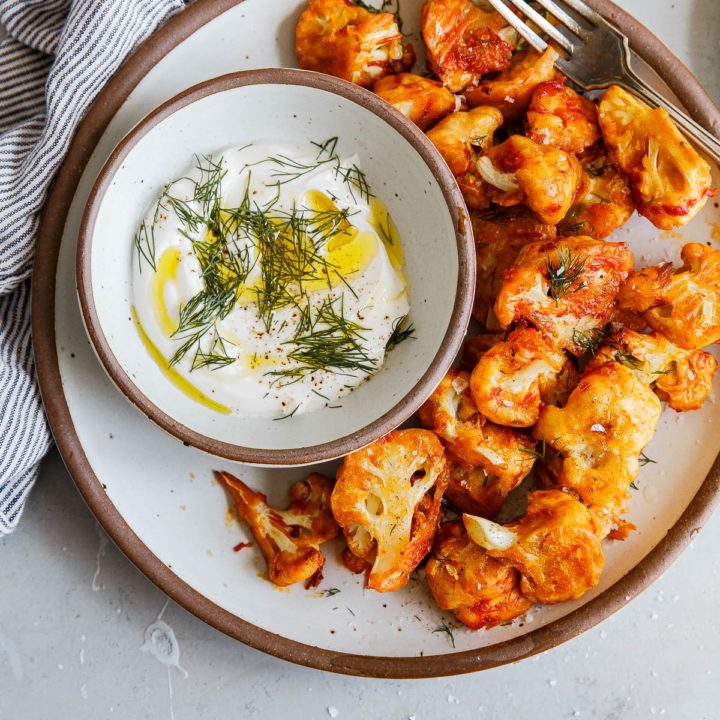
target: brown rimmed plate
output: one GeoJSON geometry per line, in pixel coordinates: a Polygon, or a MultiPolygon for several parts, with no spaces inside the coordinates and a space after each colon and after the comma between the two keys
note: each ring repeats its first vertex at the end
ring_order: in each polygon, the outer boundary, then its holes
{"type": "MultiPolygon", "coordinates": [[[[233,554],[230,547],[243,537],[241,528],[223,523],[226,501],[219,488],[211,484],[206,457],[169,439],[126,405],[108,381],[88,347],[76,303],[72,272],[79,215],[98,168],[121,137],[158,102],[197,81],[244,67],[294,63],[288,41],[300,3],[246,0],[246,4],[201,0],[171,21],[131,58],[101,94],[83,123],[48,198],[38,242],[33,291],[33,328],[38,372],[48,413],[61,452],[85,500],[118,545],[145,574],[184,607],[224,632],[252,646],[291,661],[336,672],[385,677],[422,677],[470,672],[521,659],[573,637],[619,609],[664,570],[702,524],[718,497],[720,468],[716,460],[720,442],[711,428],[718,419],[712,406],[703,414],[683,416],[678,424],[669,416],[648,452],[659,464],[643,469],[641,492],[632,497],[631,518],[640,530],[622,546],[610,547],[603,585],[582,606],[574,605],[539,614],[524,624],[480,634],[456,630],[456,650],[432,630],[445,618],[432,607],[418,582],[396,596],[363,595],[354,579],[331,567],[324,588],[339,587],[344,605],[355,611],[355,631],[334,614],[328,598],[265,589],[265,581],[255,582],[252,554],[233,554]],[[303,615],[303,623],[277,624],[278,607],[288,616],[303,615]],[[166,73],[170,63],[185,63],[182,78],[166,73]],[[246,595],[261,593],[253,603],[236,590],[241,583],[246,595]],[[654,486],[659,489],[656,500],[648,490],[654,486]],[[192,500],[191,505],[177,498],[181,494],[192,500]],[[275,36],[286,39],[276,47],[275,36]]],[[[711,128],[720,128],[720,114],[684,66],[653,36],[611,3],[594,0],[591,4],[611,18],[630,36],[633,47],[657,70],[698,120],[711,128]]],[[[225,466],[256,484],[293,479],[289,473],[251,471],[229,463],[225,466]]],[[[682,240],[658,237],[674,253],[682,240]]],[[[707,227],[700,218],[690,228],[694,233],[707,227]]],[[[408,25],[418,10],[408,2],[408,25]]]]}

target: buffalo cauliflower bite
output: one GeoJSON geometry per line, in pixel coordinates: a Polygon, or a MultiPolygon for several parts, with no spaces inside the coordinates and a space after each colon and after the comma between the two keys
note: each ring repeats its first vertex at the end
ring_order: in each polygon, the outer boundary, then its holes
{"type": "Polygon", "coordinates": [[[518,430],[500,426],[490,422],[477,410],[470,392],[470,377],[467,372],[451,369],[418,413],[423,426],[433,429],[447,444],[453,454],[467,465],[481,468],[489,476],[495,479],[496,487],[506,495],[524,479],[532,468],[535,459],[530,451],[535,447],[532,439],[518,430]]]}
{"type": "Polygon", "coordinates": [[[509,65],[512,54],[512,47],[498,36],[498,32],[507,26],[507,22],[496,12],[487,13],[477,7],[469,0],[426,0],[421,15],[422,33],[427,49],[428,61],[431,69],[452,92],[459,92],[467,86],[478,82],[483,75],[504,69],[509,65]]]}
{"type": "Polygon", "coordinates": [[[334,517],[342,528],[351,552],[371,565],[367,579],[367,587],[382,592],[398,590],[406,584],[410,574],[430,550],[439,520],[441,499],[447,483],[447,470],[443,446],[434,433],[419,429],[395,430],[366,448],[350,454],[343,461],[337,473],[336,484],[330,499],[334,517]]]}
{"type": "Polygon", "coordinates": [[[552,386],[563,369],[566,361],[565,354],[545,341],[541,333],[532,328],[519,328],[511,333],[505,341],[497,343],[481,357],[472,372],[470,382],[471,395],[480,413],[496,424],[514,427],[531,427],[537,420],[542,402],[542,392],[552,386]]]}
{"type": "Polygon", "coordinates": [[[653,386],[660,399],[666,401],[670,407],[679,412],[699,409],[711,392],[713,375],[717,367],[717,362],[713,356],[701,350],[686,350],[676,345],[659,333],[654,331],[648,334],[637,333],[627,328],[622,328],[611,336],[597,352],[589,365],[598,365],[609,360],[617,361],[634,372],[645,383],[653,386]]]}
{"type": "Polygon", "coordinates": [[[302,68],[330,74],[365,87],[371,87],[374,82],[384,76],[410,69],[416,60],[411,46],[403,47],[401,34],[395,17],[389,13],[372,13],[348,0],[312,0],[301,15],[296,26],[296,54],[302,68]]]}
{"type": "Polygon", "coordinates": [[[503,328],[520,320],[533,325],[544,335],[547,342],[580,355],[584,349],[580,340],[582,334],[604,326],[612,313],[620,287],[632,269],[632,254],[626,244],[599,241],[589,237],[561,238],[554,242],[531,243],[521,249],[513,266],[505,272],[504,281],[495,303],[495,315],[503,328]]]}
{"type": "Polygon", "coordinates": [[[325,560],[319,549],[320,544],[336,536],[339,529],[330,509],[331,480],[317,473],[313,473],[304,480],[292,484],[289,489],[290,503],[284,512],[269,506],[264,495],[251,489],[239,479],[227,472],[216,471],[215,476],[229,491],[235,502],[240,519],[247,523],[267,563],[268,577],[275,585],[288,586],[302,580],[314,585],[313,578],[319,579],[325,560]]]}
{"type": "Polygon", "coordinates": [[[547,604],[553,604],[577,599],[598,584],[604,564],[602,545],[602,529],[592,513],[580,502],[565,492],[558,490],[542,490],[529,493],[526,513],[521,518],[507,525],[501,525],[485,519],[467,515],[463,515],[463,521],[470,537],[492,557],[500,559],[521,574],[520,591],[530,601],[547,604]]]}
{"type": "Polygon", "coordinates": [[[403,73],[382,78],[374,84],[373,91],[423,130],[425,130],[442,118],[454,111],[456,104],[455,96],[439,82],[432,79],[409,73],[403,73]]]}
{"type": "Polygon", "coordinates": [[[661,411],[661,404],[656,394],[633,371],[617,362],[607,362],[599,367],[591,367],[586,371],[569,397],[565,407],[546,406],[541,410],[539,419],[533,431],[536,438],[545,442],[559,453],[557,484],[572,491],[610,527],[624,511],[630,487],[638,472],[640,454],[653,436],[661,411]]]}
{"type": "Polygon", "coordinates": [[[641,314],[651,328],[658,331],[677,345],[687,349],[700,349],[720,340],[720,251],[697,243],[688,243],[681,250],[682,267],[674,269],[671,263],[645,268],[633,274],[622,288],[618,298],[618,305],[620,309],[641,314]]]}
{"type": "Polygon", "coordinates": [[[541,56],[532,49],[523,50],[514,54],[509,67],[494,78],[482,82],[476,87],[469,88],[465,93],[469,106],[492,106],[498,108],[508,123],[519,120],[528,107],[535,88],[540,84],[554,79],[560,75],[553,65],[559,54],[550,46],[541,56]]]}
{"type": "Polygon", "coordinates": [[[626,176],[611,164],[601,143],[597,143],[577,157],[584,171],[583,179],[574,204],[558,226],[558,233],[569,235],[578,234],[587,235],[599,239],[604,239],[628,221],[635,210],[629,181],[626,176]]]}
{"type": "Polygon", "coordinates": [[[489,211],[471,216],[476,252],[476,283],[473,316],[488,329],[498,325],[491,310],[503,281],[504,271],[511,267],[520,249],[530,242],[554,240],[556,233],[556,226],[541,223],[528,211],[515,208],[503,211],[489,211]]]}
{"type": "Polygon", "coordinates": [[[535,142],[542,145],[551,145],[559,149],[578,154],[598,141],[600,137],[595,104],[565,85],[563,80],[559,79],[539,84],[533,92],[527,113],[528,132],[527,136],[535,142]]]}
{"type": "Polygon", "coordinates": [[[582,167],[575,156],[550,146],[542,146],[521,135],[512,135],[508,140],[491,148],[476,161],[477,172],[490,186],[490,199],[502,206],[511,206],[523,203],[535,213],[541,222],[554,225],[563,219],[574,202],[583,176],[582,167]]]}
{"type": "MultiPolygon", "coordinates": [[[[455,509],[484,517],[493,518],[498,514],[509,494],[519,483],[518,474],[506,473],[491,475],[482,468],[472,466],[454,456],[451,451],[447,451],[447,456],[449,472],[449,482],[444,497],[455,509]]],[[[526,447],[526,454],[522,448],[517,451],[526,455],[535,452],[526,447]]]]}
{"type": "Polygon", "coordinates": [[[617,86],[610,86],[599,104],[599,123],[610,158],[630,178],[637,210],[659,228],[669,230],[685,224],[703,207],[708,197],[712,195],[710,166],[697,152],[679,131],[665,110],[661,108],[653,109],[632,94],[617,86]]]}
{"type": "Polygon", "coordinates": [[[533,604],[519,591],[520,576],[516,570],[504,563],[491,557],[480,547],[470,539],[462,525],[456,522],[442,524],[432,554],[425,567],[426,578],[435,601],[441,609],[452,611],[461,623],[472,629],[490,628],[513,620],[528,610],[533,604]]]}
{"type": "Polygon", "coordinates": [[[487,189],[477,170],[477,161],[484,151],[491,146],[494,132],[502,124],[502,117],[498,111],[492,108],[477,108],[468,112],[455,112],[442,119],[426,134],[438,150],[454,175],[470,210],[488,206],[487,189]]]}

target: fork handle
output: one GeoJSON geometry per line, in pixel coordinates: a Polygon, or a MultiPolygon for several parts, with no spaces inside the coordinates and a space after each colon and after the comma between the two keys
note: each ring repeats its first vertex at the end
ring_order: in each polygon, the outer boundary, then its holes
{"type": "Polygon", "coordinates": [[[679,127],[717,163],[720,164],[720,140],[645,83],[633,73],[629,73],[619,84],[640,97],[647,103],[653,107],[663,107],[679,127]]]}

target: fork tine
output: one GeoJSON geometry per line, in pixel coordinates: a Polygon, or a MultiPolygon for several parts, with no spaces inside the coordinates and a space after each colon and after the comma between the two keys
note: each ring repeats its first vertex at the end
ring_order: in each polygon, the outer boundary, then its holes
{"type": "Polygon", "coordinates": [[[501,0],[487,0],[490,4],[534,49],[541,53],[547,49],[547,43],[531,29],[501,0]]]}
{"type": "Polygon", "coordinates": [[[552,0],[536,0],[542,7],[556,18],[560,22],[570,29],[574,34],[583,40],[589,32],[584,28],[572,17],[561,8],[552,0]]]}
{"type": "Polygon", "coordinates": [[[571,55],[575,48],[574,44],[560,31],[545,18],[536,11],[524,0],[510,0],[516,7],[524,13],[526,17],[537,25],[549,36],[571,55]]]}
{"type": "Polygon", "coordinates": [[[589,7],[583,0],[564,0],[567,5],[588,20],[594,23],[604,22],[602,16],[589,7]]]}

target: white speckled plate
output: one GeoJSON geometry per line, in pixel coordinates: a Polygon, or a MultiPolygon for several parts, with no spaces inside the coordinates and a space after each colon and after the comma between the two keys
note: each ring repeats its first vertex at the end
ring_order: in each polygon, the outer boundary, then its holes
{"type": "MultiPolygon", "coordinates": [[[[261,577],[264,564],[254,549],[234,553],[232,547],[249,536],[227,513],[228,499],[211,476],[215,466],[229,470],[281,503],[287,485],[307,472],[301,469],[275,470],[251,468],[215,460],[168,437],[126,403],[107,378],[91,350],[79,314],[74,283],[75,244],[82,208],[98,171],[118,141],[141,118],[161,102],[194,83],[231,71],[266,66],[293,66],[293,27],[303,3],[298,0],[200,0],[167,26],[126,65],[91,112],[55,185],[43,222],[35,274],[34,328],[38,368],[45,400],[60,449],[84,497],[120,547],[152,579],[180,603],[220,629],[256,647],[296,662],[340,672],[387,676],[429,676],[472,671],[522,658],[580,633],[621,606],[660,573],[708,513],[718,493],[717,471],[710,472],[720,449],[720,408],[713,397],[700,412],[681,415],[666,410],[646,455],[657,462],[642,468],[628,517],[639,529],[623,543],[609,543],[601,585],[578,602],[535,610],[513,625],[480,632],[467,631],[434,607],[422,578],[414,578],[402,592],[386,595],[363,590],[361,577],[349,574],[338,562],[339,546],[325,546],[328,557],[324,582],[315,592],[296,587],[281,592],[261,577]],[[453,647],[447,634],[432,632],[444,621],[456,628],[453,647]],[[55,288],[55,306],[47,295],[47,288],[55,288]],[[338,588],[340,592],[326,598],[324,589],[338,588]]],[[[615,238],[630,242],[639,265],[677,258],[683,241],[717,242],[718,207],[712,203],[683,232],[663,233],[636,216],[615,238]]],[[[646,31],[605,0],[594,0],[593,5],[610,14],[631,34],[631,44],[665,71],[667,80],[707,123],[718,122],[717,112],[684,67],[646,31]]],[[[419,23],[420,0],[402,0],[405,29],[414,35],[419,23]]]]}

